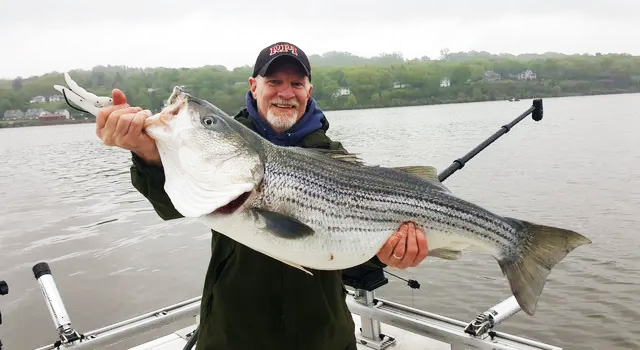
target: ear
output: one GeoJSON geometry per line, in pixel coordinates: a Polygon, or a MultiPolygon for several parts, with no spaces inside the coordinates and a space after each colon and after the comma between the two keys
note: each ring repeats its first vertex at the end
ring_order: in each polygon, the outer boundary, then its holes
{"type": "Polygon", "coordinates": [[[257,86],[257,81],[254,77],[250,77],[248,81],[250,86],[250,90],[252,95],[254,99],[256,98],[255,93],[257,86]]]}
{"type": "Polygon", "coordinates": [[[313,86],[308,80],[308,78],[306,78],[307,80],[307,82],[309,86],[308,90],[307,99],[309,99],[310,98],[312,94],[313,86]]]}

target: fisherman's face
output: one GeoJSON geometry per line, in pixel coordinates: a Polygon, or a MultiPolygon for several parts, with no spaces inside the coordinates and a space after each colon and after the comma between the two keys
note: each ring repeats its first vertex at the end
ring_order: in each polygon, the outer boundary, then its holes
{"type": "Polygon", "coordinates": [[[257,106],[260,117],[267,121],[277,133],[281,133],[289,129],[301,118],[305,111],[307,102],[311,95],[312,87],[307,76],[304,73],[299,65],[288,63],[284,63],[277,66],[264,77],[260,76],[256,78],[251,77],[249,81],[252,95],[257,102],[257,106]]]}

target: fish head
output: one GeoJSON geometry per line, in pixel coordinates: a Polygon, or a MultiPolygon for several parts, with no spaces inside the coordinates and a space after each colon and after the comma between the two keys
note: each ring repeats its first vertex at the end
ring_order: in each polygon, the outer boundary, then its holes
{"type": "Polygon", "coordinates": [[[154,139],[159,150],[165,174],[165,190],[177,210],[185,217],[198,217],[216,212],[228,214],[238,211],[256,190],[262,179],[264,172],[263,156],[260,151],[261,143],[258,136],[215,106],[209,102],[185,93],[180,87],[176,87],[167,101],[166,107],[159,113],[148,118],[145,122],[145,132],[154,139]]]}

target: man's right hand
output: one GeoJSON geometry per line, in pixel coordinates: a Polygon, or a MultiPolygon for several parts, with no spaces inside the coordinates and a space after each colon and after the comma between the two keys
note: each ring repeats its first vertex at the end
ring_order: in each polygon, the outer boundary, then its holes
{"type": "Polygon", "coordinates": [[[143,131],[143,125],[146,118],[151,116],[151,112],[147,110],[143,110],[139,107],[130,107],[123,92],[118,89],[114,89],[112,93],[113,105],[109,107],[102,108],[97,116],[96,125],[96,133],[106,146],[117,146],[131,151],[135,153],[144,160],[147,164],[161,166],[161,158],[154,140],[143,131]]]}

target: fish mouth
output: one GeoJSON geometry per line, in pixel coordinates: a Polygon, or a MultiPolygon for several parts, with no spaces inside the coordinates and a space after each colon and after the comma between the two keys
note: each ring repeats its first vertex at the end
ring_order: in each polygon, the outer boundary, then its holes
{"type": "Polygon", "coordinates": [[[217,209],[208,215],[227,215],[235,213],[240,208],[246,203],[249,197],[252,192],[248,191],[243,193],[227,204],[217,209]]]}
{"type": "Polygon", "coordinates": [[[188,103],[189,95],[183,92],[182,88],[175,87],[172,94],[167,101],[167,105],[158,113],[145,119],[143,128],[146,130],[156,128],[164,129],[168,127],[170,122],[175,118],[183,107],[188,103]]]}

